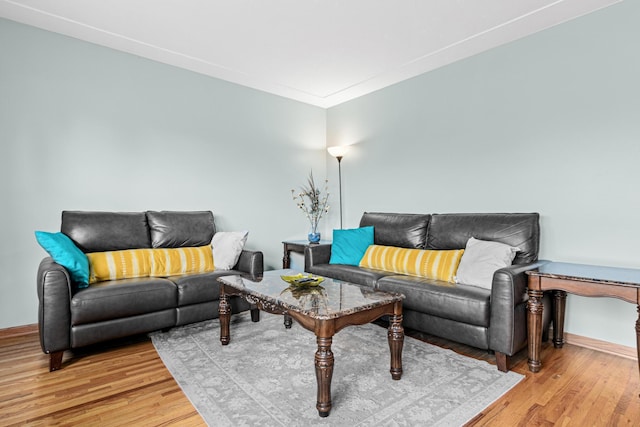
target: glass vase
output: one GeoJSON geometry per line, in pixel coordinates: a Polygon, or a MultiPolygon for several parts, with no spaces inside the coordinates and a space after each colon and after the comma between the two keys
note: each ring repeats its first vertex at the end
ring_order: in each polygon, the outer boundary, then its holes
{"type": "Polygon", "coordinates": [[[317,230],[317,224],[312,224],[311,228],[308,234],[308,241],[311,243],[319,243],[321,239],[321,234],[317,230]]]}

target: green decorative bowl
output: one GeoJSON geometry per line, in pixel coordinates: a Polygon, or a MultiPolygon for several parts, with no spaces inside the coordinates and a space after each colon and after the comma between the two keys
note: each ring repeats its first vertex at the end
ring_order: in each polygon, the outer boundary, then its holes
{"type": "Polygon", "coordinates": [[[296,275],[281,275],[281,279],[293,286],[300,287],[309,287],[318,286],[325,279],[322,277],[307,275],[301,273],[296,275]]]}

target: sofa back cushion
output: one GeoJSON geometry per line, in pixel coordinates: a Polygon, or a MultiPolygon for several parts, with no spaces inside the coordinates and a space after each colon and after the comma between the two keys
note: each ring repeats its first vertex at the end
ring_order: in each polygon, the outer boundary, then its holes
{"type": "Polygon", "coordinates": [[[433,214],[430,223],[427,236],[427,249],[436,249],[440,250],[465,248],[467,242],[471,236],[480,240],[495,241],[519,248],[513,263],[522,264],[536,261],[538,257],[539,245],[539,213],[460,213],[458,214],[433,214]]]}
{"type": "Polygon", "coordinates": [[[196,247],[210,244],[215,231],[213,215],[211,211],[147,211],[146,215],[149,227],[151,247],[156,248],[165,248],[196,247]]]}
{"type": "Polygon", "coordinates": [[[425,249],[427,230],[431,215],[427,214],[376,213],[366,212],[362,216],[359,227],[374,226],[374,244],[378,245],[399,247],[406,248],[425,249]]]}
{"type": "Polygon", "coordinates": [[[62,211],[61,232],[68,236],[83,252],[98,252],[150,247],[150,239],[145,212],[102,212],[80,211],[62,211]]]}

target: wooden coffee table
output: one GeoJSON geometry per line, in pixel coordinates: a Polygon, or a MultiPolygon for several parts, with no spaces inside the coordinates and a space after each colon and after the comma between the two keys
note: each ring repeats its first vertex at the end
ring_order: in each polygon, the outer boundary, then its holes
{"type": "Polygon", "coordinates": [[[238,275],[217,278],[221,284],[220,291],[219,318],[221,327],[220,340],[223,346],[230,343],[230,322],[231,308],[227,296],[238,295],[265,312],[289,316],[306,329],[315,333],[318,347],[315,356],[315,367],[317,382],[317,409],[321,417],[327,417],[331,409],[331,385],[334,363],[334,358],[331,348],[333,336],[342,329],[351,325],[360,325],[372,322],[384,315],[389,315],[388,340],[390,351],[390,372],[393,380],[400,380],[402,373],[402,352],[404,337],[404,330],[402,326],[402,302],[404,295],[379,291],[349,283],[327,278],[317,287],[297,288],[281,279],[281,275],[293,275],[299,273],[292,270],[276,270],[265,272],[261,278],[251,278],[238,275]]]}

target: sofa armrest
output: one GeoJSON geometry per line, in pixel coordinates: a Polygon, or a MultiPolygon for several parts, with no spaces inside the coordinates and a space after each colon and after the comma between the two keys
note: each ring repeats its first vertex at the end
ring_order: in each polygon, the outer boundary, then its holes
{"type": "Polygon", "coordinates": [[[324,244],[320,245],[314,246],[309,246],[305,248],[304,256],[305,260],[305,266],[304,270],[309,272],[309,268],[315,265],[324,264],[328,264],[330,260],[331,256],[331,244],[324,244]]]}
{"type": "Polygon", "coordinates": [[[252,276],[261,276],[264,270],[263,261],[263,253],[260,251],[255,251],[243,250],[234,269],[239,271],[248,273],[252,276]]]}
{"type": "Polygon", "coordinates": [[[40,341],[43,352],[48,353],[63,351],[70,348],[70,340],[71,318],[70,306],[74,288],[68,271],[62,266],[54,262],[51,257],[46,257],[40,263],[37,275],[37,292],[39,303],[38,318],[40,341]]]}
{"type": "Polygon", "coordinates": [[[527,288],[528,278],[526,271],[535,269],[549,261],[538,261],[533,263],[513,265],[494,272],[491,296],[491,307],[489,337],[489,343],[490,349],[510,356],[519,350],[526,342],[527,337],[526,326],[526,308],[523,304],[527,301],[527,288]]]}

